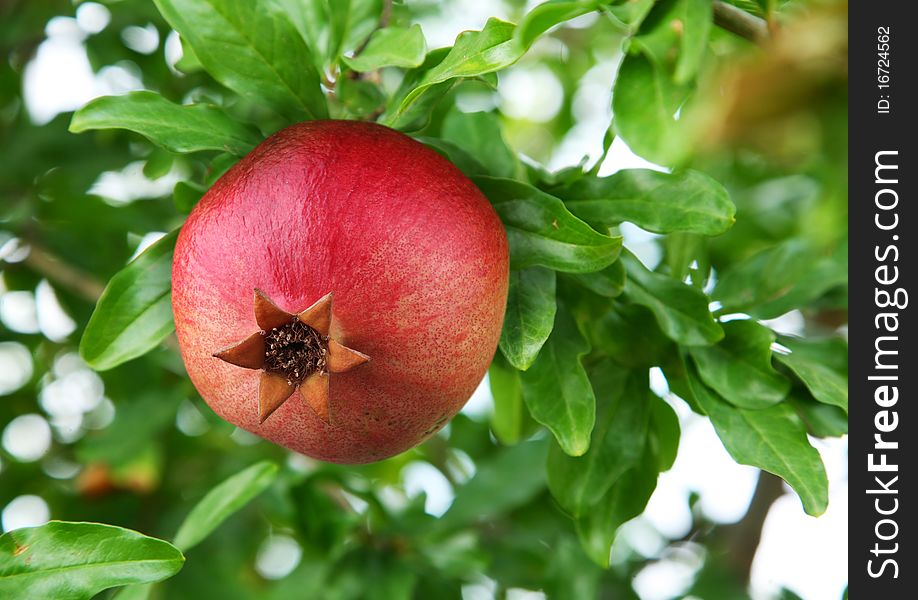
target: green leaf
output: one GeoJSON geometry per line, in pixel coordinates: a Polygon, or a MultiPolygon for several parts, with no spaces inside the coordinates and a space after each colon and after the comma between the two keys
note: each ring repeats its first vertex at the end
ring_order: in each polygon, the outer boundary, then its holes
{"type": "Polygon", "coordinates": [[[607,177],[586,176],[562,188],[550,190],[563,201],[572,213],[598,229],[615,226],[625,221],[631,222],[646,230],[658,233],[689,232],[712,236],[725,232],[734,222],[735,208],[723,186],[703,173],[691,170],[684,170],[670,174],[644,169],[626,169],[607,177]]]}
{"type": "Polygon", "coordinates": [[[612,101],[615,131],[635,153],[660,164],[676,164],[685,152],[686,137],[682,131],[681,123],[674,118],[686,97],[686,90],[673,82],[668,73],[662,71],[642,52],[627,54],[620,66],[614,87],[612,101]]]}
{"type": "Polygon", "coordinates": [[[456,496],[450,508],[441,518],[440,525],[446,527],[464,527],[480,521],[485,521],[526,503],[545,487],[545,473],[541,466],[545,461],[547,446],[546,440],[533,440],[524,442],[500,451],[491,459],[480,464],[474,476],[456,492],[456,496]]]}
{"type": "Polygon", "coordinates": [[[839,340],[824,342],[787,338],[783,338],[779,341],[793,352],[789,354],[775,353],[775,358],[790,369],[804,384],[810,391],[815,399],[823,403],[839,407],[847,413],[848,407],[847,345],[839,340]],[[839,362],[843,362],[843,367],[839,368],[839,362]],[[832,361],[838,366],[832,366],[832,361]]]}
{"type": "Polygon", "coordinates": [[[369,36],[378,25],[382,8],[382,0],[276,0],[312,51],[316,67],[320,70],[335,63],[341,54],[357,47],[369,36]]]}
{"type": "Polygon", "coordinates": [[[796,393],[791,393],[790,402],[807,425],[811,435],[822,438],[842,436],[848,434],[848,413],[837,407],[819,402],[802,392],[796,393]]]}
{"type": "Polygon", "coordinates": [[[775,335],[771,330],[752,320],[735,320],[722,324],[726,336],[716,345],[689,349],[702,381],[731,403],[741,408],[760,409],[779,403],[786,397],[790,389],[790,382],[773,368],[771,346],[775,341],[775,335]]]}
{"type": "Polygon", "coordinates": [[[677,456],[679,443],[681,435],[681,430],[678,415],[668,403],[655,395],[650,394],[650,430],[654,453],[659,459],[658,471],[663,472],[668,471],[673,465],[677,456]]]}
{"type": "Polygon", "coordinates": [[[625,472],[600,500],[600,501],[575,522],[578,536],[587,555],[597,564],[603,568],[609,568],[611,548],[618,529],[626,522],[642,513],[656,487],[658,476],[657,466],[659,461],[646,445],[639,464],[625,472]]]}
{"type": "Polygon", "coordinates": [[[422,136],[416,136],[416,139],[433,149],[446,158],[462,171],[466,176],[471,178],[488,175],[488,170],[475,158],[454,143],[438,138],[422,136]]]}
{"type": "Polygon", "coordinates": [[[121,96],[108,96],[95,99],[74,114],[69,128],[71,132],[78,133],[94,129],[126,129],[140,134],[164,149],[177,153],[187,153],[205,150],[215,150],[229,152],[239,156],[245,155],[261,141],[261,136],[253,129],[234,120],[217,107],[208,105],[179,105],[170,102],[154,92],[138,91],[121,96]]]}
{"type": "Polygon", "coordinates": [[[848,284],[848,245],[846,240],[837,247],[831,255],[820,257],[814,250],[798,239],[792,239],[785,243],[763,251],[727,270],[720,279],[712,294],[714,299],[722,303],[724,312],[745,312],[759,319],[775,318],[793,309],[803,307],[822,296],[832,288],[848,284]]]}
{"type": "Polygon", "coordinates": [[[206,192],[206,188],[190,181],[180,181],[173,187],[173,203],[177,210],[184,214],[189,214],[206,192]]]}
{"type": "Polygon", "coordinates": [[[481,31],[467,31],[460,33],[450,51],[440,63],[428,71],[413,90],[403,100],[398,110],[399,115],[403,114],[428,88],[457,78],[478,76],[505,68],[519,59],[523,52],[513,38],[515,25],[495,18],[490,18],[481,31]]]}
{"type": "Polygon", "coordinates": [[[710,418],[715,430],[729,453],[739,463],[757,467],[781,477],[796,491],[802,502],[805,511],[812,516],[818,516],[825,511],[828,501],[828,483],[824,465],[816,449],[811,446],[807,438],[805,426],[788,403],[782,403],[760,410],[743,409],[732,405],[720,397],[703,383],[692,366],[687,363],[686,368],[689,374],[689,383],[695,399],[710,418]]]}
{"type": "Polygon", "coordinates": [[[323,118],[327,116],[327,108],[312,54],[288,16],[279,10],[274,3],[250,2],[242,0],[155,0],[155,4],[165,19],[189,44],[205,70],[219,82],[256,104],[265,105],[292,120],[323,118]]]}
{"type": "Polygon", "coordinates": [[[556,444],[550,447],[547,466],[548,485],[553,496],[566,511],[575,517],[584,516],[621,476],[640,461],[647,441],[649,417],[650,393],[647,371],[626,371],[607,359],[591,370],[590,382],[597,397],[598,412],[589,450],[584,455],[577,457],[567,456],[556,444]]]}
{"type": "Polygon", "coordinates": [[[596,400],[589,380],[579,358],[590,351],[590,347],[577,328],[573,319],[566,310],[557,310],[554,327],[551,335],[532,366],[522,376],[523,398],[533,418],[547,427],[554,435],[563,451],[572,456],[581,456],[589,449],[591,432],[595,422],[596,400]]]}
{"type": "Polygon", "coordinates": [[[152,180],[156,180],[164,176],[170,172],[174,163],[174,155],[168,151],[158,150],[154,150],[144,163],[143,172],[144,176],[152,180]]]}
{"type": "Polygon", "coordinates": [[[501,443],[512,445],[518,443],[522,437],[524,412],[523,404],[521,382],[519,371],[509,365],[497,355],[489,368],[489,386],[494,402],[494,407],[491,418],[491,427],[495,435],[501,443]]]}
{"type": "Polygon", "coordinates": [[[674,79],[677,84],[685,84],[695,77],[705,53],[713,21],[713,3],[708,0],[681,0],[681,13],[682,31],[680,39],[680,50],[675,68],[674,79]]]}
{"type": "Polygon", "coordinates": [[[625,293],[635,303],[644,306],[652,312],[664,333],[678,343],[688,346],[699,346],[712,344],[720,340],[724,334],[722,328],[713,318],[708,307],[709,303],[707,296],[699,290],[669,277],[648,271],[632,254],[626,252],[622,257],[628,275],[625,285],[625,293]]]}
{"type": "Polygon", "coordinates": [[[495,114],[486,112],[464,113],[454,107],[446,116],[442,126],[441,137],[462,149],[487,168],[488,174],[499,177],[514,178],[519,168],[518,160],[501,135],[501,122],[495,114]]]}
{"type": "Polygon", "coordinates": [[[178,234],[176,229],[149,247],[110,280],[98,302],[83,334],[80,345],[80,354],[89,366],[97,370],[106,370],[147,353],[154,348],[173,331],[174,327],[171,304],[171,272],[173,251],[178,234]]]}
{"type": "Polygon", "coordinates": [[[520,48],[527,49],[542,35],[553,27],[565,21],[570,20],[598,9],[604,3],[597,0],[551,0],[540,4],[523,17],[514,35],[515,41],[520,48]]]}
{"type": "Polygon", "coordinates": [[[85,600],[111,587],[164,580],[182,569],[184,558],[180,551],[168,543],[130,530],[104,524],[51,521],[45,525],[15,530],[0,536],[0,596],[7,598],[53,598],[57,600],[85,600]]]}
{"type": "Polygon", "coordinates": [[[174,426],[177,410],[182,397],[174,392],[158,390],[153,392],[142,391],[128,401],[118,403],[112,425],[101,430],[90,432],[77,443],[76,455],[82,463],[99,462],[114,468],[126,466],[137,459],[143,452],[147,451],[164,429],[174,426]]]}
{"type": "Polygon", "coordinates": [[[505,226],[510,246],[511,268],[520,269],[538,265],[561,271],[582,273],[600,270],[616,260],[621,250],[621,237],[612,237],[600,234],[568,212],[560,200],[527,184],[513,180],[488,177],[476,177],[474,181],[491,202],[505,226]]]}
{"type": "Polygon", "coordinates": [[[365,72],[391,66],[407,68],[420,66],[423,62],[427,51],[427,45],[420,25],[415,24],[408,28],[389,27],[378,30],[372,34],[366,46],[357,57],[351,58],[343,57],[343,62],[351,69],[358,72],[365,72]]]}
{"type": "Polygon", "coordinates": [[[607,267],[599,271],[583,274],[567,274],[567,277],[575,281],[580,285],[598,295],[609,298],[617,297],[623,292],[625,284],[625,270],[621,261],[616,261],[607,267]]]}
{"type": "Polygon", "coordinates": [[[581,327],[586,334],[594,350],[612,358],[620,364],[636,369],[641,368],[646,369],[664,363],[677,346],[666,336],[659,326],[652,312],[643,306],[635,304],[615,302],[611,309],[600,315],[590,311],[577,317],[581,327]]]}
{"type": "Polygon", "coordinates": [[[385,96],[378,86],[371,82],[343,76],[337,82],[335,90],[337,98],[348,112],[352,116],[360,118],[371,116],[385,104],[385,96]]]}
{"type": "Polygon", "coordinates": [[[180,527],[174,539],[174,545],[186,552],[202,541],[229,517],[266,489],[274,480],[278,471],[277,465],[267,461],[262,461],[251,466],[227,479],[212,489],[190,512],[180,527]]]}
{"type": "Polygon", "coordinates": [[[510,277],[506,312],[499,345],[503,354],[514,368],[521,370],[529,369],[552,330],[556,311],[555,289],[556,279],[554,271],[540,267],[532,267],[524,270],[514,270],[510,272],[510,277]]]}
{"type": "Polygon", "coordinates": [[[450,52],[451,48],[441,48],[429,52],[421,66],[407,71],[398,89],[387,104],[386,111],[379,119],[380,123],[399,130],[408,132],[421,130],[430,122],[432,109],[446,93],[450,91],[457,80],[451,80],[428,87],[413,100],[409,107],[404,110],[400,109],[408,95],[412,93],[427,74],[441,63],[450,52]]]}

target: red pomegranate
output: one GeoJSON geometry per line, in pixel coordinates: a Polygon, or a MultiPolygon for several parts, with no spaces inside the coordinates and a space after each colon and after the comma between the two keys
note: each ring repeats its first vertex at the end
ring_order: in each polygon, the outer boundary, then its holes
{"type": "Polygon", "coordinates": [[[191,379],[206,402],[225,420],[285,447],[329,462],[358,463],[380,460],[410,448],[434,433],[461,409],[483,377],[498,343],[506,301],[509,263],[506,236],[496,213],[474,184],[442,156],[408,137],[378,124],[344,121],[314,121],[291,126],[271,136],[218,180],[191,213],[178,238],[173,266],[172,304],[181,353],[191,379]]]}

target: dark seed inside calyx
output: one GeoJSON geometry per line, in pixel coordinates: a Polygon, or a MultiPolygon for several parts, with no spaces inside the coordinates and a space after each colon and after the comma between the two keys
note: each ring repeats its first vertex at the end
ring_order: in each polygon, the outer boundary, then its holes
{"type": "Polygon", "coordinates": [[[327,339],[314,329],[297,319],[265,333],[265,370],[285,377],[290,384],[299,385],[310,375],[316,372],[324,372],[326,368],[328,349],[327,339]]]}

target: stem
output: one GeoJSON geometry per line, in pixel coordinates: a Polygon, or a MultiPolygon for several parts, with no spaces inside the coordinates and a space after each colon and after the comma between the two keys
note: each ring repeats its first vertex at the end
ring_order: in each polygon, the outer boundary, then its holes
{"type": "Polygon", "coordinates": [[[736,7],[720,0],[714,0],[713,5],[714,23],[718,26],[737,35],[760,45],[764,44],[769,38],[769,30],[767,22],[736,7]]]}

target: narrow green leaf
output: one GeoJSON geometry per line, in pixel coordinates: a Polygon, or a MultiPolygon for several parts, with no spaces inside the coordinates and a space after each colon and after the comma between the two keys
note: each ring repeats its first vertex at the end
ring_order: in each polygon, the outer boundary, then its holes
{"type": "Polygon", "coordinates": [[[441,138],[456,145],[470,155],[487,168],[488,174],[499,177],[514,178],[517,174],[519,167],[518,160],[501,135],[501,122],[495,114],[485,112],[465,113],[454,107],[446,116],[442,125],[441,138]]]}
{"type": "Polygon", "coordinates": [[[603,568],[609,568],[611,548],[618,529],[625,523],[643,512],[656,487],[658,476],[657,466],[659,461],[653,454],[649,446],[645,446],[640,463],[624,473],[600,500],[600,501],[575,522],[577,533],[583,547],[590,559],[603,568]]]}
{"type": "Polygon", "coordinates": [[[735,208],[723,186],[703,173],[691,170],[684,170],[670,174],[644,169],[626,169],[607,177],[585,176],[564,187],[550,190],[561,199],[572,213],[598,229],[614,226],[626,221],[631,222],[646,230],[658,233],[689,232],[710,236],[722,234],[733,224],[735,208]]]}
{"type": "Polygon", "coordinates": [[[145,536],[134,531],[104,524],[51,521],[45,525],[15,530],[0,536],[0,595],[4,598],[53,598],[57,600],[86,600],[107,589],[118,586],[159,581],[174,575],[182,568],[184,557],[180,551],[165,541],[145,536]]]}
{"type": "Polygon", "coordinates": [[[816,401],[801,390],[796,393],[792,392],[790,399],[791,404],[806,424],[810,434],[821,438],[844,436],[848,433],[848,414],[841,408],[816,401]]]}
{"type": "Polygon", "coordinates": [[[370,38],[365,48],[355,57],[342,59],[347,66],[354,71],[361,72],[371,71],[385,67],[397,67],[410,68],[419,66],[423,63],[427,50],[426,41],[420,26],[416,24],[408,28],[389,27],[377,30],[370,38]]]}
{"type": "Polygon", "coordinates": [[[143,171],[144,176],[152,180],[156,180],[164,176],[170,172],[174,163],[174,155],[170,152],[159,149],[153,151],[144,164],[143,171]]]}
{"type": "Polygon", "coordinates": [[[94,129],[125,129],[141,134],[152,142],[171,152],[186,153],[207,150],[226,151],[242,157],[261,141],[261,136],[253,129],[234,120],[217,107],[208,105],[179,105],[170,102],[154,92],[138,91],[121,96],[108,96],[95,99],[74,114],[69,128],[71,132],[78,133],[94,129]]]}
{"type": "Polygon", "coordinates": [[[567,274],[567,277],[575,281],[582,286],[596,294],[609,298],[614,298],[620,296],[624,289],[626,276],[624,267],[622,261],[616,261],[607,267],[601,270],[590,273],[580,274],[575,273],[567,274]]]}
{"type": "Polygon", "coordinates": [[[690,353],[695,362],[702,381],[725,399],[738,407],[750,409],[761,409],[778,403],[785,399],[790,389],[790,382],[772,367],[772,346],[776,338],[772,331],[752,320],[735,320],[722,324],[726,336],[717,345],[691,348],[690,353]]]}
{"type": "Polygon", "coordinates": [[[146,353],[154,348],[174,330],[171,302],[171,272],[173,251],[178,234],[176,229],[149,247],[110,280],[98,302],[83,334],[80,345],[80,355],[95,370],[107,370],[146,353]]]}
{"type": "Polygon", "coordinates": [[[266,489],[274,480],[278,471],[277,464],[264,461],[255,464],[236,474],[214,487],[190,512],[180,527],[174,539],[174,545],[186,552],[202,541],[229,517],[266,489]]]}
{"type": "Polygon", "coordinates": [[[590,347],[577,328],[573,319],[566,310],[557,310],[554,328],[550,337],[530,369],[522,374],[523,398],[533,418],[547,427],[554,435],[563,451],[572,456],[582,456],[589,449],[591,432],[595,422],[596,401],[589,379],[580,361],[580,357],[589,352],[590,347]]]}
{"type": "Polygon", "coordinates": [[[750,410],[736,407],[721,398],[704,384],[692,366],[687,363],[690,387],[695,398],[710,418],[715,430],[729,453],[739,463],[757,467],[781,477],[797,492],[807,513],[816,517],[824,512],[828,502],[828,483],[824,465],[816,449],[811,446],[806,436],[805,426],[788,403],[781,403],[762,410],[750,410]]]}
{"type": "Polygon", "coordinates": [[[511,253],[511,268],[520,269],[538,265],[561,271],[582,273],[600,270],[616,260],[621,250],[621,237],[612,237],[600,234],[571,214],[560,200],[529,185],[515,180],[486,177],[476,177],[474,181],[491,202],[506,227],[511,253]]]}
{"type": "Polygon", "coordinates": [[[707,296],[699,290],[669,277],[648,271],[638,260],[629,253],[625,253],[622,257],[628,275],[625,285],[625,293],[634,302],[648,308],[654,315],[662,330],[674,341],[687,346],[699,346],[712,344],[720,340],[724,334],[722,328],[713,318],[708,307],[709,303],[707,296]]]}
{"type": "Polygon", "coordinates": [[[839,407],[847,413],[848,409],[847,346],[842,340],[825,341],[812,341],[800,339],[783,338],[779,341],[792,351],[790,355],[775,353],[775,358],[790,369],[804,384],[810,391],[815,399],[823,403],[839,407]],[[838,362],[843,362],[843,367],[839,368],[838,362]],[[833,361],[838,366],[832,366],[833,361]],[[842,360],[838,360],[840,354],[842,360]]]}
{"type": "Polygon", "coordinates": [[[327,107],[312,54],[288,16],[273,3],[251,2],[243,0],[155,0],[155,4],[165,19],[189,44],[205,70],[222,84],[255,103],[265,105],[293,120],[323,118],[327,116],[327,107]]]}
{"type": "Polygon", "coordinates": [[[546,439],[527,441],[500,451],[491,459],[480,464],[474,476],[458,490],[452,505],[439,522],[440,526],[453,528],[462,527],[494,517],[526,503],[545,487],[545,473],[543,467],[547,450],[546,439]]]}
{"type": "Polygon", "coordinates": [[[429,52],[421,66],[407,71],[398,89],[387,104],[384,114],[380,117],[379,122],[390,127],[407,132],[420,131],[430,122],[432,109],[436,104],[455,84],[457,80],[451,80],[427,87],[417,95],[408,107],[403,110],[402,107],[408,95],[412,93],[428,73],[442,62],[450,52],[451,48],[440,48],[429,52]]]}
{"type": "Polygon", "coordinates": [[[713,3],[708,0],[681,0],[681,14],[682,30],[680,40],[680,50],[675,69],[674,78],[677,84],[684,84],[694,78],[697,73],[707,48],[707,44],[713,22],[713,3]]]}
{"type": "Polygon", "coordinates": [[[404,113],[428,88],[457,78],[472,77],[494,72],[513,64],[523,53],[513,39],[515,25],[495,18],[490,18],[481,31],[466,31],[460,34],[448,54],[439,64],[428,71],[413,90],[406,96],[398,110],[399,115],[404,113]]]}
{"type": "Polygon", "coordinates": [[[520,48],[527,49],[542,35],[554,26],[596,10],[604,3],[597,0],[552,0],[538,5],[523,17],[514,35],[516,42],[520,48]]]}
{"type": "Polygon", "coordinates": [[[510,445],[518,443],[521,439],[523,427],[523,404],[521,382],[519,371],[508,364],[497,355],[489,368],[489,386],[494,402],[494,407],[491,418],[491,427],[498,440],[505,444],[510,445]]]}
{"type": "Polygon", "coordinates": [[[499,345],[503,354],[514,368],[521,370],[529,369],[552,330],[556,311],[555,289],[556,279],[554,271],[540,267],[532,267],[527,269],[511,271],[506,312],[499,345]]]}
{"type": "Polygon", "coordinates": [[[592,369],[590,379],[598,403],[596,423],[589,450],[583,456],[573,457],[566,454],[556,445],[550,447],[547,466],[548,485],[553,496],[566,511],[577,518],[586,514],[621,476],[640,461],[648,436],[650,393],[647,371],[626,371],[610,360],[606,360],[592,369]]]}

